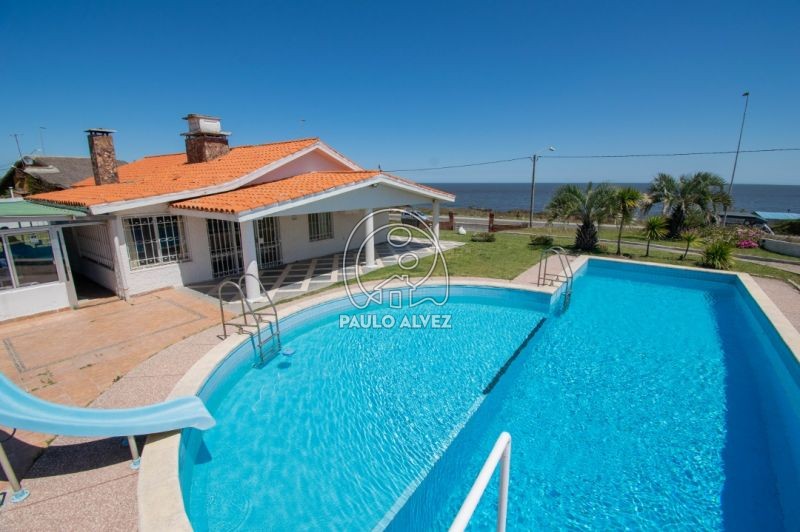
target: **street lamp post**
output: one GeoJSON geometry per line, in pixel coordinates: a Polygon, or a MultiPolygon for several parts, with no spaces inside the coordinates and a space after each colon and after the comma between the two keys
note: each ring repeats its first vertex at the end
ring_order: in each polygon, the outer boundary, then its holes
{"type": "MultiPolygon", "coordinates": [[[[732,197],[732,189],[739,156],[745,122],[749,101],[750,91],[742,93],[742,95],[745,99],[745,103],[744,108],[738,141],[731,178],[728,190],[728,195],[732,197]]],[[[725,227],[727,222],[728,206],[725,204],[723,218],[723,227],[725,227]]]]}
{"type": "MultiPolygon", "coordinates": [[[[534,153],[531,157],[532,165],[531,187],[530,198],[529,223],[529,228],[533,228],[534,201],[535,189],[536,167],[537,160],[541,157],[538,153],[534,153]]],[[[555,151],[555,147],[550,146],[546,149],[551,152],[555,151]]]]}

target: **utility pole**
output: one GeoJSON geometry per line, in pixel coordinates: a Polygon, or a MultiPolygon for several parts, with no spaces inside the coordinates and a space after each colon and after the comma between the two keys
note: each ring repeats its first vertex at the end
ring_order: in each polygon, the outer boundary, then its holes
{"type": "MultiPolygon", "coordinates": [[[[529,228],[533,228],[534,199],[535,191],[536,164],[538,160],[541,156],[535,153],[531,157],[532,165],[531,184],[530,199],[529,222],[529,228]]],[[[553,146],[550,146],[545,149],[552,152],[556,150],[553,146]]]]}
{"type": "Polygon", "coordinates": [[[536,153],[531,158],[532,163],[531,186],[530,200],[529,221],[529,228],[533,227],[534,200],[535,188],[536,163],[539,157],[536,153]]]}
{"type": "MultiPolygon", "coordinates": [[[[747,91],[742,94],[745,99],[744,111],[743,112],[738,141],[731,178],[728,189],[728,195],[732,197],[732,191],[741,145],[745,123],[746,115],[748,107],[750,93],[747,91]]],[[[728,206],[726,205],[724,209],[723,222],[723,227],[725,227],[727,222],[728,206]]]]}
{"type": "Polygon", "coordinates": [[[16,144],[16,145],[20,159],[22,158],[22,153],[19,140],[19,136],[20,137],[24,135],[17,133],[13,133],[8,136],[10,136],[14,137],[16,144]]]}

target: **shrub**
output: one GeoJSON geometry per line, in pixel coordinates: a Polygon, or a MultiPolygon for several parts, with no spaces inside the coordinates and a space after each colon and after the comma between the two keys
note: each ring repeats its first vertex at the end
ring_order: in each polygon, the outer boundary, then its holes
{"type": "Polygon", "coordinates": [[[782,221],[775,223],[772,227],[776,234],[800,235],[800,220],[788,220],[786,221],[782,221]]]}
{"type": "Polygon", "coordinates": [[[496,238],[495,233],[485,232],[475,232],[471,237],[472,242],[494,242],[496,238]]]}
{"type": "Polygon", "coordinates": [[[554,241],[553,237],[548,235],[530,235],[530,244],[536,246],[552,246],[554,241]]]}
{"type": "Polygon", "coordinates": [[[735,244],[737,248],[758,248],[761,238],[763,238],[763,231],[755,228],[742,226],[735,229],[735,244]]]}
{"type": "Polygon", "coordinates": [[[720,270],[729,270],[733,264],[732,255],[733,246],[729,243],[723,240],[717,240],[706,246],[703,252],[701,265],[705,267],[720,270]]]}

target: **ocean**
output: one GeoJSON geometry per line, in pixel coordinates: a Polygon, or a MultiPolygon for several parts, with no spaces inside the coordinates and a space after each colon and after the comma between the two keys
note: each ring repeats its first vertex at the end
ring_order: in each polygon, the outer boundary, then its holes
{"type": "MultiPolygon", "coordinates": [[[[459,208],[472,208],[491,209],[497,212],[516,210],[528,210],[530,203],[530,185],[523,183],[425,183],[433,187],[455,194],[456,199],[452,206],[459,208]]],[[[731,212],[739,211],[752,212],[750,211],[795,212],[800,211],[800,186],[792,185],[760,185],[742,184],[733,186],[734,206],[731,212]]],[[[535,194],[535,211],[542,212],[553,194],[563,183],[537,183],[535,194]]],[[[643,191],[647,190],[649,183],[626,183],[622,186],[632,186],[643,191]]],[[[586,184],[577,184],[582,188],[586,184]]]]}

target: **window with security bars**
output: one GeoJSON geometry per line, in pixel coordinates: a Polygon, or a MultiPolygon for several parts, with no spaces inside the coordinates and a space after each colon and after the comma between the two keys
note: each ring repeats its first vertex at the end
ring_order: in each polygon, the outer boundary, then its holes
{"type": "Polygon", "coordinates": [[[126,218],[123,221],[131,269],[139,269],[151,266],[184,261],[189,259],[185,236],[183,218],[179,216],[150,216],[126,218]]]}
{"type": "Polygon", "coordinates": [[[309,241],[319,241],[333,238],[333,230],[332,215],[329,211],[325,213],[313,213],[308,215],[309,231],[309,241]]]}

